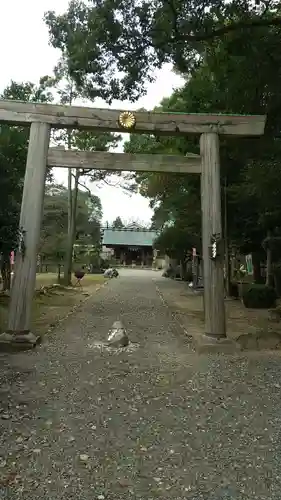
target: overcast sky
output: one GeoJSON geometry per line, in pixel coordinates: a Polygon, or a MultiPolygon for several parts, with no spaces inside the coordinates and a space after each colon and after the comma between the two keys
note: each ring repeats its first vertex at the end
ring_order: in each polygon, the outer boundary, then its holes
{"type": "MultiPolygon", "coordinates": [[[[65,11],[69,0],[1,0],[0,14],[0,35],[1,57],[0,86],[0,92],[13,80],[20,82],[30,81],[37,83],[40,77],[47,74],[52,74],[52,70],[60,56],[58,51],[49,46],[47,29],[42,19],[45,11],[54,10],[59,13],[65,11]]],[[[148,221],[152,214],[147,200],[139,195],[134,195],[130,197],[120,189],[107,186],[100,187],[91,186],[92,191],[100,196],[103,208],[103,219],[111,221],[119,214],[123,219],[135,218],[141,220],[148,221]]],[[[126,102],[115,101],[111,107],[117,109],[136,109],[143,107],[149,110],[160,103],[163,97],[170,96],[173,90],[182,84],[180,77],[172,73],[168,66],[157,73],[157,78],[156,82],[148,86],[147,95],[138,102],[132,105],[126,102]]],[[[55,175],[58,182],[66,182],[67,174],[65,169],[56,169],[55,175]]],[[[88,105],[99,107],[108,107],[99,99],[88,105]]]]}

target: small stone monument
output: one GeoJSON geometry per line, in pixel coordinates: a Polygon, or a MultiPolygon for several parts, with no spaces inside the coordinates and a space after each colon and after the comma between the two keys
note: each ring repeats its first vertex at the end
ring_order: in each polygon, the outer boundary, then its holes
{"type": "Polygon", "coordinates": [[[108,347],[112,347],[117,348],[124,347],[128,346],[129,342],[129,339],[124,327],[121,321],[115,321],[112,326],[110,330],[108,335],[107,342],[108,347]]]}

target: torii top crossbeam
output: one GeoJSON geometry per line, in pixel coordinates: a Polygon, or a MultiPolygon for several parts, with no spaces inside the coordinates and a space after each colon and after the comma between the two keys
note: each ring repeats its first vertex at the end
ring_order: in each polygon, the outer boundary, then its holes
{"type": "Polygon", "coordinates": [[[200,134],[207,132],[214,132],[219,134],[245,136],[262,135],[264,131],[266,116],[262,115],[187,114],[183,113],[165,113],[141,111],[132,112],[134,123],[132,128],[125,130],[120,124],[120,116],[123,112],[119,110],[93,108],[36,103],[28,103],[20,101],[6,100],[0,100],[0,123],[28,125],[33,122],[46,123],[56,128],[88,129],[113,132],[148,133],[160,135],[173,135],[200,134]]]}

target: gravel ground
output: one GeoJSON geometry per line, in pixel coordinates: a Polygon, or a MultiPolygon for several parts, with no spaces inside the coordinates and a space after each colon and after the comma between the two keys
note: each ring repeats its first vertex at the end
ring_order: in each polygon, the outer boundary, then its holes
{"type": "Polygon", "coordinates": [[[280,395],[281,361],[279,355],[255,354],[241,357],[196,355],[157,292],[158,273],[135,271],[113,280],[85,303],[82,308],[57,331],[52,333],[35,352],[0,356],[1,374],[0,498],[12,500],[119,500],[187,499],[226,500],[281,499],[281,457],[280,440],[281,400],[280,395]],[[104,340],[111,325],[116,319],[122,319],[135,349],[114,353],[94,348],[92,343],[104,340]]]}

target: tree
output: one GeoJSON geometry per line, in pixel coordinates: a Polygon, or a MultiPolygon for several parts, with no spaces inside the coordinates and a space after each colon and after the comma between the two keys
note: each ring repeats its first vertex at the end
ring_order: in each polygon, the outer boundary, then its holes
{"type": "Polygon", "coordinates": [[[119,229],[123,229],[124,227],[124,225],[120,216],[118,216],[113,222],[112,224],[112,228],[119,229]]]}
{"type": "MultiPolygon", "coordinates": [[[[68,171],[68,241],[65,257],[64,276],[65,285],[71,285],[71,273],[73,253],[73,248],[75,233],[75,223],[77,204],[78,182],[78,170],[76,170],[74,178],[74,191],[72,188],[72,178],[73,176],[71,168],[68,171]]],[[[60,104],[67,105],[71,105],[78,96],[79,95],[74,81],[69,74],[67,64],[65,59],[63,56],[57,65],[54,69],[53,84],[58,96],[60,104]]],[[[55,135],[56,141],[65,145],[70,149],[72,148],[72,139],[73,131],[68,129],[56,131],[55,135]]]]}
{"type": "Polygon", "coordinates": [[[259,268],[258,263],[265,254],[262,248],[261,243],[268,231],[278,230],[281,211],[280,196],[276,193],[280,192],[280,158],[281,154],[280,145],[280,109],[281,103],[279,86],[281,81],[280,64],[280,56],[275,45],[280,36],[278,29],[273,28],[267,29],[261,28],[248,39],[239,40],[234,33],[222,43],[211,51],[207,59],[209,67],[215,77],[212,81],[219,99],[220,110],[237,113],[246,113],[251,114],[258,113],[267,114],[267,123],[265,135],[261,138],[225,142],[222,146],[222,154],[224,158],[223,173],[227,182],[228,210],[228,227],[231,240],[245,253],[253,252],[253,258],[257,264],[254,268],[259,279],[259,268]],[[271,57],[266,56],[270,51],[271,57]]]}
{"type": "Polygon", "coordinates": [[[226,36],[232,33],[238,34],[239,40],[251,39],[253,33],[263,27],[269,28],[275,26],[280,35],[280,0],[256,0],[252,2],[243,0],[194,0],[190,2],[179,0],[96,0],[89,2],[78,0],[72,0],[66,13],[59,15],[49,11],[45,16],[52,45],[62,51],[66,58],[70,73],[79,88],[90,98],[102,97],[109,102],[114,98],[136,100],[146,91],[145,83],[153,78],[153,71],[167,62],[172,63],[180,72],[188,73],[197,68],[198,61],[202,60],[208,47],[213,41],[224,40],[226,36]]]}
{"type": "Polygon", "coordinates": [[[167,254],[170,258],[179,260],[183,262],[186,260],[187,254],[191,252],[191,248],[200,246],[200,242],[196,236],[191,233],[188,228],[183,225],[175,224],[176,225],[166,226],[155,241],[155,247],[163,253],[167,254]]]}
{"type": "MultiPolygon", "coordinates": [[[[93,168],[85,171],[77,168],[72,176],[74,179],[74,185],[72,190],[72,183],[69,183],[68,189],[71,189],[71,197],[69,197],[69,201],[71,209],[71,221],[69,225],[68,242],[65,264],[64,275],[65,284],[70,285],[71,280],[73,249],[77,227],[77,206],[79,186],[80,186],[89,191],[89,189],[83,181],[83,177],[87,176],[91,182],[104,181],[105,183],[110,175],[107,171],[99,171],[93,168]]],[[[85,131],[73,130],[71,138],[71,147],[79,150],[100,151],[106,151],[110,148],[115,148],[121,137],[120,135],[105,133],[93,135],[92,133],[85,131]]]]}
{"type": "MultiPolygon", "coordinates": [[[[68,242],[65,256],[64,277],[65,285],[71,285],[71,280],[73,253],[73,247],[75,240],[76,227],[78,194],[79,186],[87,187],[81,182],[81,178],[86,175],[90,176],[92,182],[99,180],[105,180],[108,175],[108,172],[95,171],[94,169],[90,169],[86,172],[77,168],[73,174],[72,169],[68,169],[68,242]]],[[[56,134],[56,139],[59,144],[66,145],[68,149],[73,149],[95,151],[105,151],[111,147],[115,147],[121,137],[120,135],[108,133],[104,133],[95,135],[89,132],[77,130],[63,130],[56,134]]],[[[79,95],[76,83],[69,71],[66,58],[63,56],[54,70],[54,75],[53,82],[61,104],[68,105],[72,105],[79,95]]]]}
{"type": "Polygon", "coordinates": [[[65,256],[68,220],[68,214],[67,191],[64,186],[50,184],[46,186],[46,191],[44,203],[43,218],[42,220],[39,249],[39,254],[42,260],[59,261],[65,256]]]}
{"type": "MultiPolygon", "coordinates": [[[[281,207],[280,161],[281,153],[280,131],[281,127],[280,114],[281,102],[280,85],[281,81],[280,64],[280,54],[276,47],[280,36],[278,28],[257,28],[249,39],[240,37],[238,33],[231,33],[218,43],[209,45],[203,61],[181,89],[174,92],[170,98],[164,99],[158,110],[167,111],[199,113],[210,112],[224,113],[267,114],[267,124],[265,134],[262,138],[248,138],[230,139],[221,137],[221,164],[222,186],[225,185],[226,203],[228,218],[228,234],[230,242],[243,252],[257,254],[256,262],[261,261],[261,254],[266,255],[260,243],[270,230],[274,236],[280,233],[281,207]]],[[[175,177],[162,174],[143,174],[134,176],[142,194],[150,198],[154,212],[153,227],[163,227],[169,222],[174,224],[184,220],[188,229],[192,226],[195,233],[200,233],[200,188],[196,176],[175,177]]],[[[125,144],[125,151],[130,152],[184,154],[188,151],[198,153],[198,139],[186,138],[156,138],[152,136],[131,136],[129,143],[125,144]]]]}
{"type": "MultiPolygon", "coordinates": [[[[65,257],[67,251],[68,231],[68,189],[64,186],[53,184],[48,184],[45,199],[39,251],[42,261],[48,261],[60,263],[65,257]]],[[[102,212],[101,203],[99,198],[87,192],[79,190],[77,197],[76,230],[74,243],[81,247],[92,246],[90,247],[99,249],[101,236],[100,227],[102,212]]]]}
{"type": "MultiPolygon", "coordinates": [[[[10,252],[17,248],[19,218],[23,185],[25,170],[27,152],[29,133],[29,128],[16,126],[0,125],[0,239],[1,271],[3,283],[3,289],[6,290],[10,288],[10,252]]],[[[44,77],[40,81],[38,85],[30,82],[22,83],[12,82],[2,93],[1,98],[6,99],[15,99],[30,102],[50,102],[52,98],[50,81],[48,77],[44,77]]],[[[50,177],[50,170],[47,175],[50,177]]]]}
{"type": "Polygon", "coordinates": [[[165,254],[173,260],[180,263],[180,274],[182,279],[187,279],[187,263],[190,258],[192,246],[193,247],[199,248],[201,244],[200,240],[189,228],[185,226],[184,221],[178,221],[175,224],[164,227],[154,243],[155,248],[159,250],[163,254],[165,254]]]}
{"type": "MultiPolygon", "coordinates": [[[[177,248],[178,259],[182,260],[188,249],[187,245],[191,240],[200,242],[201,220],[200,193],[199,177],[186,175],[153,173],[135,174],[135,181],[141,194],[150,199],[150,205],[154,212],[151,229],[162,230],[163,234],[158,238],[161,251],[166,252],[170,257],[173,252],[173,259],[177,248]],[[178,243],[182,237],[182,244],[178,243]],[[171,240],[168,245],[169,237],[171,240]]],[[[125,143],[124,148],[125,152],[132,153],[171,154],[185,154],[189,152],[199,153],[198,146],[193,139],[170,137],[155,138],[149,135],[131,135],[129,142],[125,143]]],[[[171,102],[180,101],[182,107],[186,105],[181,96],[182,92],[174,93],[170,99],[163,100],[160,109],[165,112],[172,106],[171,102]]]]}
{"type": "MultiPolygon", "coordinates": [[[[160,110],[166,111],[202,113],[207,112],[252,114],[257,113],[268,114],[265,137],[238,139],[221,138],[221,171],[228,216],[228,233],[230,244],[234,244],[242,251],[262,251],[261,242],[274,225],[274,234],[279,232],[281,212],[278,183],[280,159],[281,101],[280,86],[281,80],[279,43],[281,26],[279,1],[246,2],[242,0],[219,1],[211,0],[204,2],[196,0],[192,4],[176,0],[154,1],[100,0],[89,4],[72,2],[66,14],[57,17],[50,13],[47,18],[52,44],[66,53],[69,69],[78,85],[91,98],[98,95],[108,100],[115,97],[136,100],[145,90],[145,82],[152,78],[154,69],[170,61],[178,72],[184,73],[186,80],[184,87],[162,102],[160,110]],[[272,196],[270,186],[275,185],[276,195],[272,196]],[[267,171],[267,182],[260,182],[267,171]]],[[[153,224],[165,226],[168,221],[177,222],[184,218],[187,226],[199,231],[197,214],[200,209],[200,194],[199,183],[195,176],[188,178],[149,174],[136,176],[140,191],[149,197],[155,212],[153,224]]],[[[128,148],[133,152],[172,152],[184,154],[188,151],[198,153],[198,140],[189,138],[156,139],[152,136],[133,137],[128,148]]]]}

